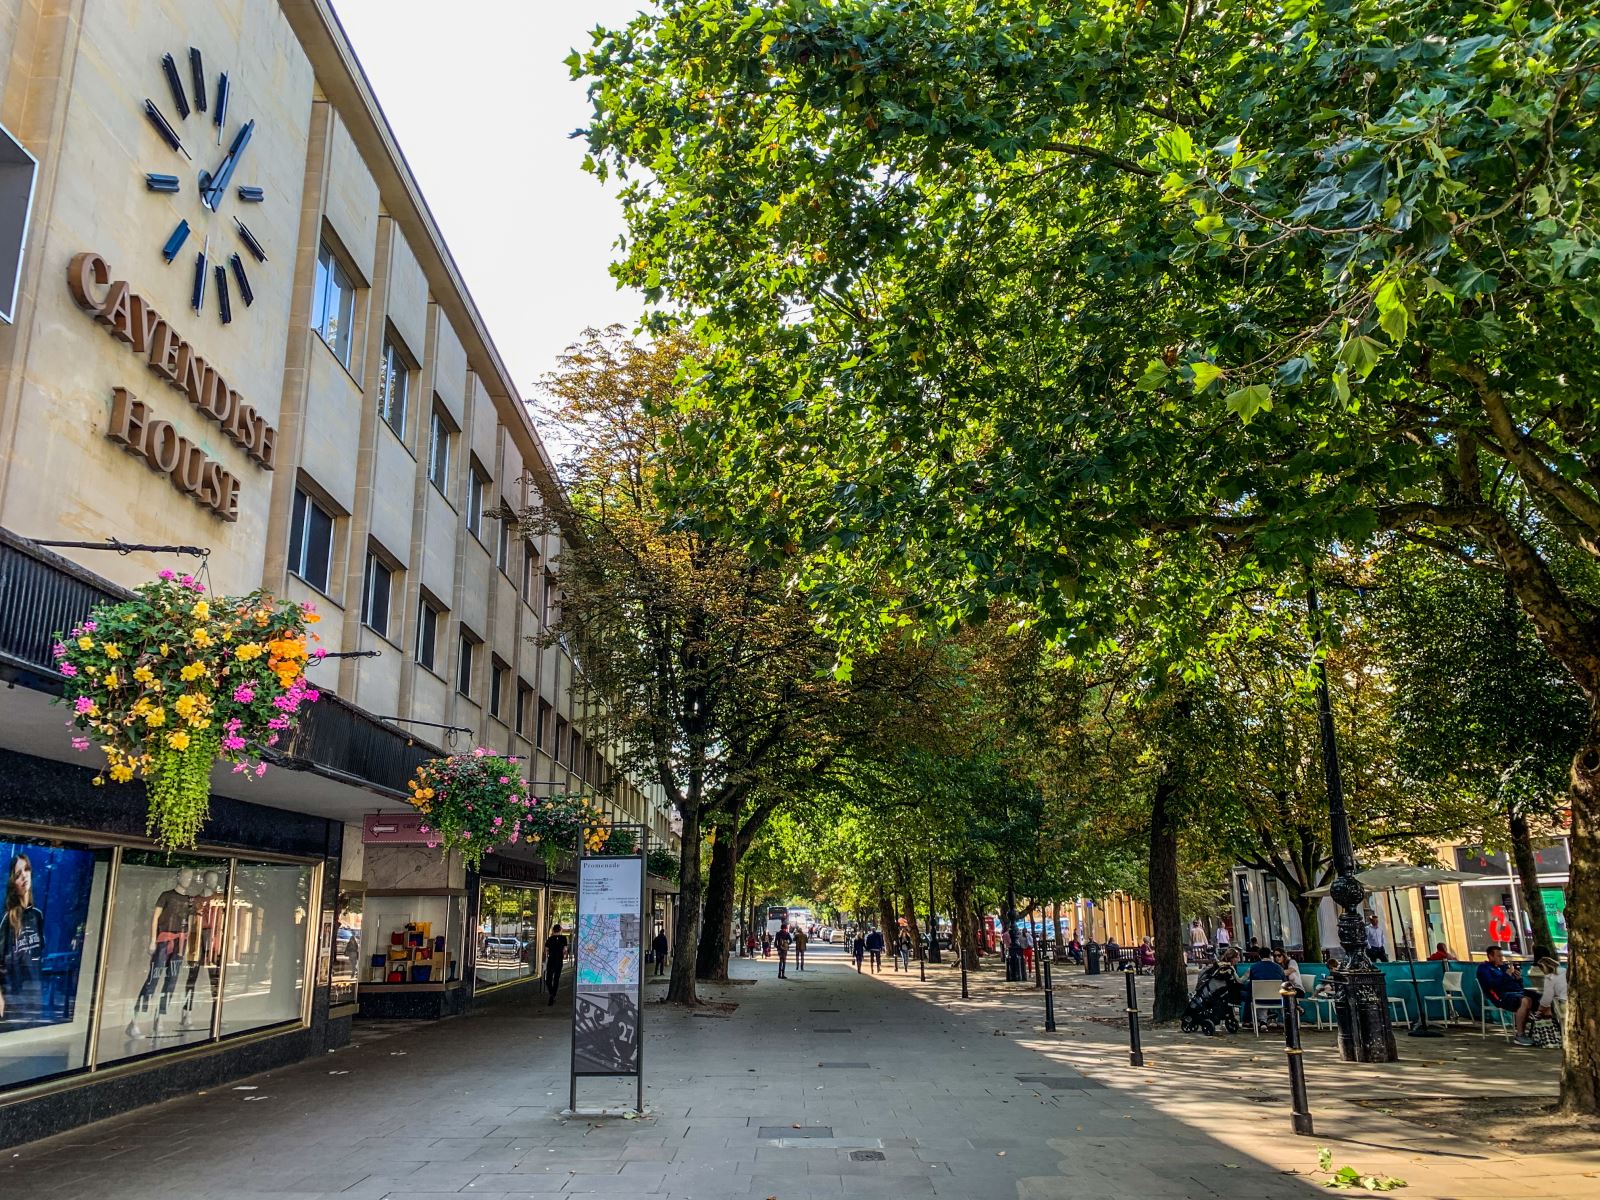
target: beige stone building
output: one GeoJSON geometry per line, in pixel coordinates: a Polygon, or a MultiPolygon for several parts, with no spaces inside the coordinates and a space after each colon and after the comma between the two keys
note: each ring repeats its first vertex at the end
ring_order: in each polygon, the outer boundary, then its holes
{"type": "Polygon", "coordinates": [[[14,267],[17,297],[0,335],[0,670],[11,687],[0,691],[0,856],[61,884],[44,914],[45,1018],[0,1018],[0,1145],[71,1123],[90,1107],[127,1103],[127,1075],[139,1073],[141,1098],[319,1051],[347,1037],[353,1016],[457,1012],[473,995],[535,975],[541,931],[571,909],[570,876],[551,876],[534,856],[493,855],[479,875],[427,848],[402,800],[404,783],[424,756],[479,745],[520,756],[539,792],[594,791],[615,815],[673,841],[662,799],[612,769],[617,749],[586,738],[584,690],[571,656],[539,641],[560,603],[560,546],[553,536],[525,543],[496,513],[556,488],[551,460],[326,0],[0,0],[0,238],[0,272],[14,267]],[[214,775],[213,819],[182,883],[143,839],[142,802],[133,788],[92,789],[51,698],[48,639],[98,600],[168,569],[199,571],[216,594],[267,591],[318,607],[327,659],[311,675],[326,695],[263,780],[214,775]],[[172,895],[227,897],[228,964],[197,973],[194,938],[179,969],[151,964],[145,936],[172,895]],[[386,948],[427,925],[430,957],[392,970],[386,948]],[[95,549],[109,542],[207,551],[95,549]]]}

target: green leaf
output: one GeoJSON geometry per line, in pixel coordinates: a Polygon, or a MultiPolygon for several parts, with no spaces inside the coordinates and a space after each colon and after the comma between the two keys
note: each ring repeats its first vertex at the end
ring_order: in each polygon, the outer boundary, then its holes
{"type": "Polygon", "coordinates": [[[1202,392],[1214,382],[1224,376],[1225,372],[1222,368],[1206,360],[1199,360],[1188,364],[1193,374],[1194,389],[1196,394],[1202,392]]]}
{"type": "Polygon", "coordinates": [[[1155,391],[1164,386],[1170,377],[1172,371],[1161,359],[1151,359],[1145,370],[1136,383],[1136,389],[1142,391],[1155,391]]]}
{"type": "Polygon", "coordinates": [[[1243,423],[1248,425],[1256,414],[1261,411],[1270,411],[1272,404],[1272,390],[1267,384],[1256,384],[1235,391],[1225,396],[1225,403],[1228,409],[1240,416],[1243,423]]]}
{"type": "Polygon", "coordinates": [[[1381,345],[1374,339],[1365,335],[1359,335],[1346,342],[1339,355],[1340,361],[1352,369],[1359,378],[1364,379],[1369,375],[1376,365],[1383,352],[1381,345]]]}
{"type": "Polygon", "coordinates": [[[1157,139],[1157,150],[1162,159],[1173,164],[1186,164],[1194,161],[1194,145],[1192,137],[1182,126],[1176,126],[1157,139]]]}

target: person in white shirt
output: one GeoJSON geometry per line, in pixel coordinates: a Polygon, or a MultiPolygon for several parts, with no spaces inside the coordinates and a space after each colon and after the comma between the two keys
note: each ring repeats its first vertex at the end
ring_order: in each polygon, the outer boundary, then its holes
{"type": "Polygon", "coordinates": [[[1383,931],[1376,913],[1369,912],[1365,934],[1368,958],[1374,962],[1387,962],[1388,958],[1383,931]]]}
{"type": "Polygon", "coordinates": [[[1536,1001],[1533,990],[1524,991],[1521,1004],[1516,1014],[1516,1034],[1513,1041],[1518,1046],[1532,1046],[1536,1044],[1529,1034],[1529,1024],[1534,1017],[1561,1020],[1556,1007],[1558,1003],[1564,1009],[1568,999],[1568,985],[1566,973],[1555,958],[1542,956],[1537,961],[1537,966],[1542,975],[1541,987],[1536,1001]]]}

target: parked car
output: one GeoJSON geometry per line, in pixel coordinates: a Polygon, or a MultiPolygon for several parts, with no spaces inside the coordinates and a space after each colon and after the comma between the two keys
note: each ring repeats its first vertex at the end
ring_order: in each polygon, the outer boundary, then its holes
{"type": "Polygon", "coordinates": [[[508,936],[492,936],[484,938],[482,957],[486,960],[508,960],[515,961],[521,959],[522,943],[520,939],[508,936]]]}
{"type": "Polygon", "coordinates": [[[834,931],[831,927],[823,926],[818,935],[821,941],[828,943],[832,943],[835,938],[834,931]]]}

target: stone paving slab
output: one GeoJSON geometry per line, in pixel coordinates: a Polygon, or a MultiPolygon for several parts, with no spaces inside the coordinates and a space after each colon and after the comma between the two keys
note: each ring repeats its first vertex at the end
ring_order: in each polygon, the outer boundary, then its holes
{"type": "MultiPolygon", "coordinates": [[[[1121,1010],[1121,978],[1074,982],[1059,992],[1062,1031],[1043,1034],[1037,993],[981,975],[969,1001],[960,1001],[955,972],[857,974],[838,953],[818,948],[803,979],[775,980],[775,962],[734,962],[734,974],[757,982],[708,992],[740,1007],[714,1020],[649,1005],[645,1013],[648,1116],[638,1120],[559,1118],[567,1100],[565,1014],[512,992],[473,1015],[380,1037],[365,1029],[355,1045],[323,1059],[201,1093],[18,1149],[0,1163],[0,1197],[108,1200],[387,1200],[443,1196],[682,1200],[839,1200],[850,1197],[961,1197],[965,1200],[1304,1199],[1326,1193],[1312,1173],[1318,1144],[1333,1144],[1338,1161],[1407,1177],[1410,1197],[1498,1200],[1600,1195],[1600,1155],[1516,1156],[1474,1146],[1450,1130],[1426,1131],[1350,1103],[1325,1058],[1307,1054],[1320,1126],[1346,1136],[1309,1141],[1288,1135],[1280,1046],[1265,1038],[1195,1046],[1152,1030],[1145,1072],[1130,1071],[1119,1030],[1090,1019],[1121,1010]],[[803,1137],[795,1126],[830,1128],[828,1138],[803,1137]],[[881,1162],[851,1158],[859,1148],[883,1154],[881,1162]]],[[[1494,1049],[1451,1040],[1403,1071],[1357,1077],[1363,1097],[1401,1097],[1424,1081],[1431,1094],[1471,1094],[1494,1049]]],[[[583,1104],[626,1102],[632,1083],[584,1081],[583,1104]]]]}

